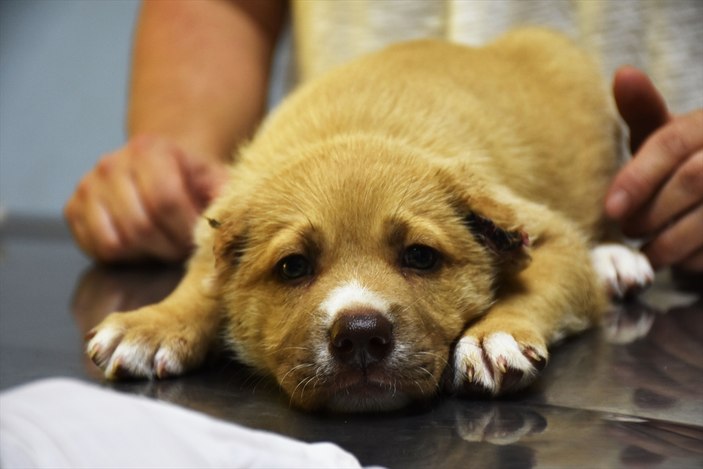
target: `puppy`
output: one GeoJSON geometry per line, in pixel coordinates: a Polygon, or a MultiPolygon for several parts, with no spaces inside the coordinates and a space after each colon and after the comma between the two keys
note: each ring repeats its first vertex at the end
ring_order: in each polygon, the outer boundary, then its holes
{"type": "Polygon", "coordinates": [[[396,45],[348,64],[298,89],[263,125],[251,143],[239,150],[226,192],[209,207],[194,233],[198,247],[178,288],[161,303],[132,312],[111,315],[90,333],[86,351],[109,379],[125,376],[156,378],[179,375],[202,364],[206,356],[221,340],[243,362],[274,377],[296,406],[309,410],[370,411],[394,409],[436,395],[445,382],[451,392],[495,395],[529,386],[548,359],[548,346],[597,322],[607,305],[607,289],[620,294],[651,282],[652,270],[644,257],[619,244],[601,244],[614,238],[602,215],[603,198],[619,157],[619,125],[608,93],[593,61],[564,37],[547,31],[528,29],[514,32],[483,48],[470,48],[434,40],[396,45]]]}

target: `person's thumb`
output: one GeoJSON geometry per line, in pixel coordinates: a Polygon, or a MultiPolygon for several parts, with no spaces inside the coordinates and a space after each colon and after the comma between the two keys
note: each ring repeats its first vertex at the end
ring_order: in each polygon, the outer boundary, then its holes
{"type": "Polygon", "coordinates": [[[223,162],[216,160],[197,160],[185,157],[182,163],[189,189],[195,203],[199,210],[204,210],[209,203],[220,194],[229,177],[229,172],[230,166],[223,162]]]}
{"type": "Polygon", "coordinates": [[[645,73],[631,66],[623,66],[616,71],[613,83],[613,92],[618,111],[630,129],[630,148],[634,155],[639,148],[650,135],[670,119],[668,109],[662,96],[645,73]]]}

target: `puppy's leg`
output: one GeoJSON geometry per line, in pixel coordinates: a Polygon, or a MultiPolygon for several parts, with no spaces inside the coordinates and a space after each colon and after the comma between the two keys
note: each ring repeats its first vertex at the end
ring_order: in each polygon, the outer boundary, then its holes
{"type": "Polygon", "coordinates": [[[219,303],[204,291],[203,282],[211,273],[212,265],[210,261],[211,255],[201,248],[189,265],[186,275],[174,292],[160,303],[124,313],[113,313],[89,333],[86,351],[90,357],[104,372],[107,378],[114,379],[122,377],[159,378],[181,374],[200,365],[216,341],[220,319],[219,303]]]}
{"type": "Polygon", "coordinates": [[[587,328],[598,319],[605,308],[605,297],[592,269],[585,242],[568,223],[561,223],[553,219],[549,231],[543,231],[535,241],[530,265],[513,279],[499,289],[496,304],[479,320],[470,326],[459,341],[455,350],[453,387],[456,392],[486,393],[494,395],[521,388],[531,383],[547,362],[547,347],[567,335],[587,328]]]}
{"type": "Polygon", "coordinates": [[[612,298],[623,298],[647,287],[653,282],[654,272],[647,258],[641,253],[623,244],[615,243],[602,243],[591,250],[591,259],[595,270],[603,284],[612,298]]]}

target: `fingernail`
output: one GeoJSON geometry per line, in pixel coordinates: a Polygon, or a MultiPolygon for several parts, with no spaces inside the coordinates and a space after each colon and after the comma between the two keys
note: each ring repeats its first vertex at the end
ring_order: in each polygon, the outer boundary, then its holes
{"type": "Polygon", "coordinates": [[[621,190],[617,190],[607,199],[605,207],[606,212],[611,218],[618,219],[622,217],[628,211],[630,203],[629,196],[625,191],[621,190]]]}

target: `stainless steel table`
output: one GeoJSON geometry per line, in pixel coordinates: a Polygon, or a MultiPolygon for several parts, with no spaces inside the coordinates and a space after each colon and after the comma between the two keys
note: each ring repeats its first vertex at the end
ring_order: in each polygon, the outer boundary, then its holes
{"type": "Polygon", "coordinates": [[[60,222],[48,220],[10,220],[0,228],[0,390],[45,377],[69,376],[119,390],[165,400],[233,422],[280,433],[307,441],[332,441],[355,454],[363,464],[402,468],[427,467],[650,467],[703,467],[703,300],[700,279],[691,282],[690,291],[679,290],[668,274],[659,274],[655,286],[637,301],[623,305],[604,327],[569,340],[552,351],[551,361],[536,385],[518,395],[493,401],[442,397],[429,404],[383,415],[330,415],[308,414],[295,410],[273,382],[224,357],[183,378],[151,382],[106,383],[82,352],[83,334],[109,312],[157,301],[171,290],[181,276],[181,269],[160,267],[112,268],[94,266],[76,250],[60,222]]]}

